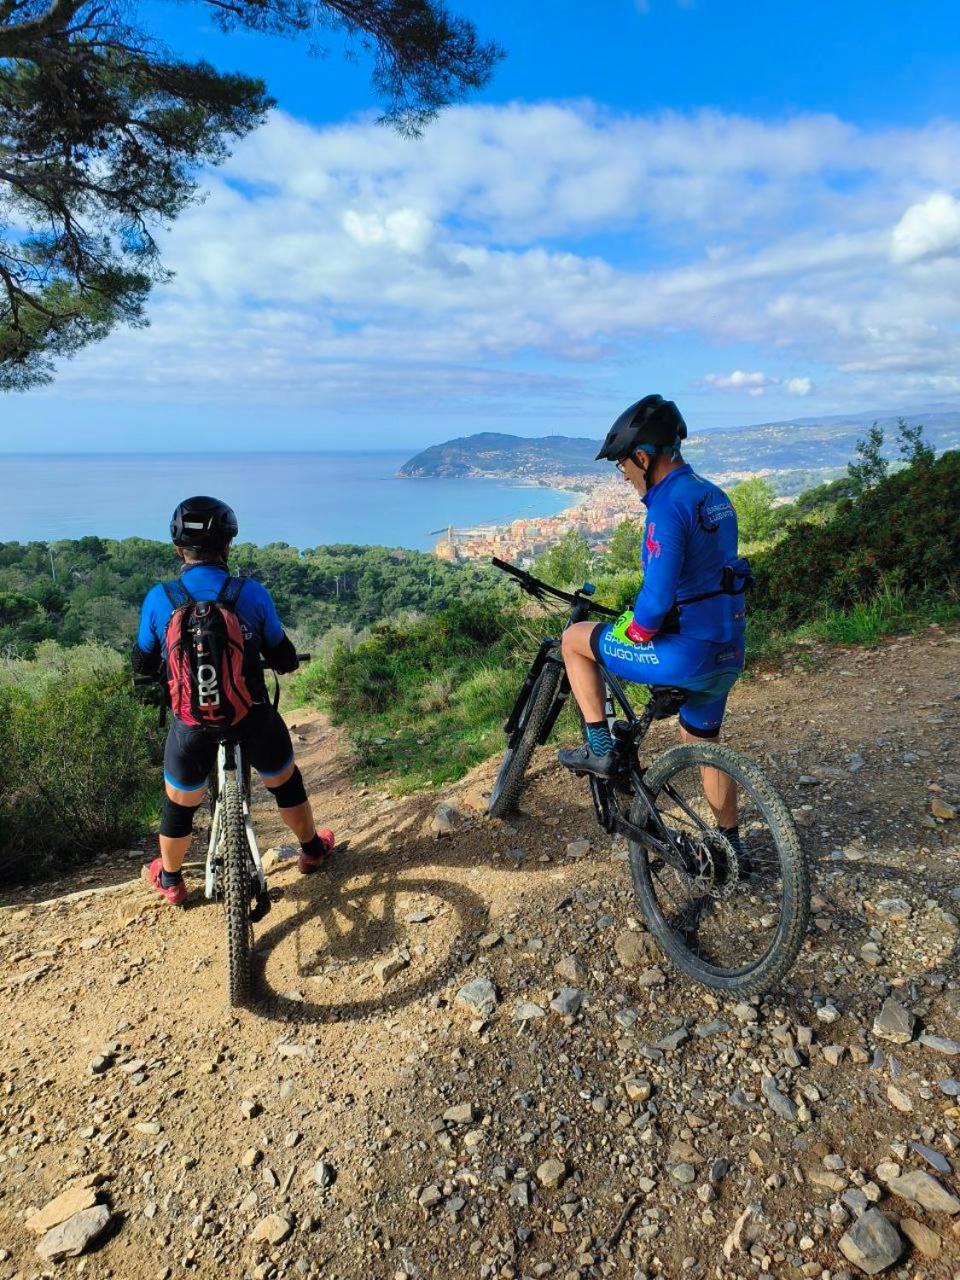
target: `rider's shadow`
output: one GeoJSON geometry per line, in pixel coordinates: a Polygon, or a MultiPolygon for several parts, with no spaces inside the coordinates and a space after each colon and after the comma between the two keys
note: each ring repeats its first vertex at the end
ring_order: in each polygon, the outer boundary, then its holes
{"type": "MultiPolygon", "coordinates": [[[[254,976],[258,1015],[277,1021],[309,1023],[358,1020],[373,1014],[388,1014],[442,990],[467,967],[477,941],[490,925],[488,902],[460,879],[435,873],[444,866],[467,874],[478,865],[474,847],[487,844],[480,827],[455,843],[423,835],[423,811],[390,832],[391,847],[384,851],[382,833],[351,838],[350,849],[312,877],[303,877],[283,885],[283,919],[268,918],[256,933],[254,976]],[[375,962],[400,954],[408,958],[407,966],[382,984],[372,971],[375,962]],[[279,991],[272,972],[276,964],[289,973],[289,958],[284,945],[292,943],[296,990],[279,991]],[[428,915],[429,919],[412,925],[405,916],[428,915]],[[430,868],[430,875],[417,874],[417,867],[430,868]]],[[[544,869],[535,862],[523,866],[526,872],[544,869]]],[[[507,867],[490,861],[490,870],[507,867]]]]}

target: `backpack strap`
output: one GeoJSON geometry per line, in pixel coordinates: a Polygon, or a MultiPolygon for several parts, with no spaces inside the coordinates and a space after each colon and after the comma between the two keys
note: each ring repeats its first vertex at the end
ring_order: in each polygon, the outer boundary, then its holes
{"type": "Polygon", "coordinates": [[[216,603],[226,605],[230,610],[235,612],[239,598],[245,584],[246,579],[230,576],[225,581],[216,599],[216,603]]]}
{"type": "Polygon", "coordinates": [[[177,580],[162,583],[163,589],[174,610],[196,601],[193,596],[181,581],[177,580]]]}

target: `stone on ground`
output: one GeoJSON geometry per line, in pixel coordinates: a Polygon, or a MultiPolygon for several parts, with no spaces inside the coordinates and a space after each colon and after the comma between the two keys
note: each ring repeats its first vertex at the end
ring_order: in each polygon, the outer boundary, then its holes
{"type": "Polygon", "coordinates": [[[455,998],[455,1005],[474,1017],[487,1018],[494,1012],[498,1001],[496,989],[489,979],[478,977],[473,979],[460,988],[455,998]]]}
{"type": "Polygon", "coordinates": [[[888,1186],[891,1192],[932,1212],[939,1212],[954,1215],[960,1212],[960,1200],[932,1175],[923,1170],[910,1170],[905,1173],[888,1181],[888,1186]]]}
{"type": "Polygon", "coordinates": [[[942,1242],[940,1236],[934,1231],[914,1219],[903,1218],[900,1223],[900,1229],[918,1252],[929,1258],[937,1258],[940,1254],[942,1242]]]}
{"type": "Polygon", "coordinates": [[[903,1240],[895,1226],[878,1209],[870,1209],[861,1216],[840,1240],[839,1247],[844,1257],[866,1275],[876,1275],[894,1265],[903,1253],[903,1240]]]}
{"type": "Polygon", "coordinates": [[[914,1015],[895,999],[889,997],[884,1002],[873,1023],[873,1032],[879,1038],[898,1044],[906,1044],[912,1040],[915,1020],[914,1015]]]}
{"type": "Polygon", "coordinates": [[[564,1162],[554,1157],[550,1157],[542,1162],[537,1169],[537,1177],[544,1188],[555,1188],[560,1186],[565,1179],[567,1171],[564,1162]]]}
{"type": "Polygon", "coordinates": [[[46,1204],[44,1208],[28,1217],[25,1226],[36,1235],[41,1235],[80,1212],[95,1205],[97,1198],[97,1192],[95,1188],[78,1185],[66,1189],[46,1204]]]}
{"type": "Polygon", "coordinates": [[[279,1245],[288,1238],[293,1229],[293,1224],[290,1219],[280,1214],[274,1213],[264,1218],[255,1226],[250,1234],[249,1239],[254,1242],[265,1242],[272,1245],[279,1245]]]}
{"type": "Polygon", "coordinates": [[[106,1205],[96,1204],[78,1212],[47,1231],[36,1247],[36,1252],[45,1260],[53,1262],[69,1257],[79,1256],[101,1236],[111,1222],[112,1214],[106,1205]]]}

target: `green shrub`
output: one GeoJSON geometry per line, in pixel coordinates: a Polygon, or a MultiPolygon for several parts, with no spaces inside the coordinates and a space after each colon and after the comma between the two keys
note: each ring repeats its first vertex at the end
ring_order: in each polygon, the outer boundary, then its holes
{"type": "Polygon", "coordinates": [[[794,525],[778,544],[753,559],[758,583],[750,601],[751,611],[767,614],[771,623],[787,630],[820,616],[825,609],[847,611],[870,602],[884,589],[899,593],[906,602],[936,599],[957,600],[960,563],[960,452],[953,451],[934,461],[923,460],[880,481],[854,501],[841,501],[834,516],[821,525],[804,522],[794,525]]]}
{"type": "Polygon", "coordinates": [[[161,745],[156,709],[142,707],[131,695],[128,676],[116,668],[116,655],[105,658],[89,647],[67,655],[45,648],[40,659],[30,663],[5,663],[0,669],[0,747],[6,773],[0,799],[0,879],[26,878],[54,860],[77,861],[117,846],[143,828],[159,805],[161,745]]]}

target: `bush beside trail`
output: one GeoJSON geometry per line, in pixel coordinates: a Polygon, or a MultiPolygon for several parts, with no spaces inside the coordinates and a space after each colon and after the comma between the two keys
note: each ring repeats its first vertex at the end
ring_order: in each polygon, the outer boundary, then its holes
{"type": "Polygon", "coordinates": [[[758,584],[750,600],[751,612],[764,614],[777,626],[787,629],[812,620],[825,609],[845,610],[867,603],[881,591],[896,591],[909,601],[927,600],[958,604],[960,593],[960,452],[949,452],[935,461],[918,463],[880,481],[856,499],[841,499],[833,516],[824,523],[800,521],[782,539],[753,560],[758,584]]]}
{"type": "Polygon", "coordinates": [[[92,645],[65,651],[49,644],[41,647],[36,661],[0,663],[0,755],[4,762],[4,785],[0,793],[0,881],[28,879],[52,862],[71,863],[117,846],[138,832],[159,808],[159,768],[161,749],[156,709],[142,706],[132,697],[128,673],[120,656],[92,645]]]}

